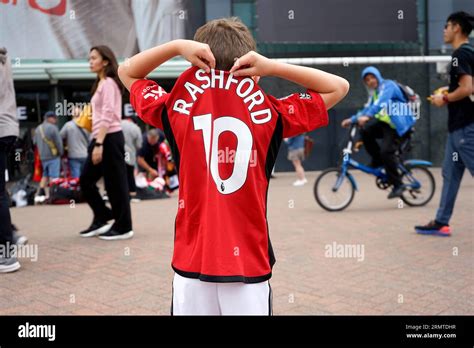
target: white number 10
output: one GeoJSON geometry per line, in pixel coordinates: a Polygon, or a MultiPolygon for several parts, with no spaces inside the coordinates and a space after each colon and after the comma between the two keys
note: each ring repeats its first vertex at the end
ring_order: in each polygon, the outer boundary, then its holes
{"type": "Polygon", "coordinates": [[[210,168],[212,177],[219,192],[223,194],[230,194],[241,188],[246,181],[253,142],[252,135],[247,125],[239,119],[229,116],[225,116],[215,119],[213,123],[211,114],[200,115],[193,117],[194,129],[202,131],[207,165],[210,168]],[[234,168],[231,176],[225,180],[221,179],[218,168],[218,143],[219,137],[222,133],[227,131],[232,132],[237,138],[237,146],[234,158],[234,168]]]}

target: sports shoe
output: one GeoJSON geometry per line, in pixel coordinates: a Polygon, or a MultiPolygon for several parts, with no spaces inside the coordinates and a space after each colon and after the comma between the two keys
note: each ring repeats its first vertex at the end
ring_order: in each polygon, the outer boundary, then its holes
{"type": "Polygon", "coordinates": [[[47,198],[46,195],[45,189],[44,188],[40,188],[34,198],[34,202],[37,203],[41,204],[45,202],[47,198]]]}
{"type": "Polygon", "coordinates": [[[397,187],[394,187],[387,197],[388,199],[392,199],[397,197],[401,197],[403,193],[406,188],[406,186],[405,185],[401,185],[397,187]]]}
{"type": "Polygon", "coordinates": [[[0,256],[0,273],[8,273],[13,272],[18,270],[21,266],[16,257],[12,256],[10,257],[6,257],[0,256]]]}
{"type": "Polygon", "coordinates": [[[433,235],[446,237],[451,235],[451,230],[449,225],[439,224],[436,220],[432,220],[427,224],[425,225],[415,226],[415,229],[416,233],[426,235],[433,235]]]}
{"type": "Polygon", "coordinates": [[[26,245],[28,242],[28,238],[25,236],[19,234],[15,232],[13,232],[13,237],[12,239],[13,243],[19,246],[26,245]]]}
{"type": "Polygon", "coordinates": [[[93,222],[88,229],[85,230],[80,232],[80,236],[83,237],[93,237],[109,231],[112,226],[112,224],[108,224],[103,222],[93,222]]]}
{"type": "Polygon", "coordinates": [[[46,200],[46,196],[44,195],[38,195],[34,197],[34,202],[37,203],[41,204],[45,202],[46,200]]]}
{"type": "Polygon", "coordinates": [[[100,235],[99,236],[100,239],[107,240],[121,240],[128,239],[132,238],[134,234],[133,230],[129,231],[130,232],[121,233],[113,229],[109,229],[108,231],[100,235]]]}
{"type": "Polygon", "coordinates": [[[307,179],[305,178],[301,180],[300,179],[296,180],[293,184],[293,186],[302,186],[306,184],[307,183],[307,179]]]}
{"type": "Polygon", "coordinates": [[[12,242],[17,245],[26,245],[28,242],[28,238],[25,236],[19,234],[18,232],[18,228],[13,224],[11,224],[11,227],[13,234],[12,242]]]}

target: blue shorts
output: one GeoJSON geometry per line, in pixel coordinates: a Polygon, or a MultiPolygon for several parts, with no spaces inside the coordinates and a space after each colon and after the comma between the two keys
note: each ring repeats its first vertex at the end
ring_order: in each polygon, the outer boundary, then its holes
{"type": "Polygon", "coordinates": [[[80,177],[82,172],[87,158],[69,158],[69,165],[71,173],[71,177],[74,178],[78,178],[80,177]]]}
{"type": "Polygon", "coordinates": [[[41,176],[55,179],[53,178],[59,178],[60,174],[60,159],[59,157],[54,159],[42,161],[43,175],[41,176]]]}

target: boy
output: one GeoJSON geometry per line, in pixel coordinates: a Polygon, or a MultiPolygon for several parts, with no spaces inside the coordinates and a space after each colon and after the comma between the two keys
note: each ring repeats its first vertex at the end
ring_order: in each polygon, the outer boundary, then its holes
{"type": "Polygon", "coordinates": [[[247,27],[236,18],[212,20],[197,30],[194,40],[175,40],[138,54],[119,67],[119,76],[131,93],[131,102],[140,117],[148,124],[163,129],[172,150],[180,180],[179,205],[175,225],[175,242],[172,266],[175,272],[173,287],[172,314],[199,315],[271,314],[271,289],[268,281],[275,261],[269,237],[266,217],[268,184],[281,141],[285,137],[291,137],[328,124],[327,111],[348,93],[349,83],[342,78],[314,69],[279,63],[266,58],[254,52],[256,44],[247,27]],[[168,94],[154,82],[143,79],[154,69],[177,55],[181,55],[194,65],[179,77],[172,91],[168,94]],[[281,100],[265,95],[256,83],[260,77],[271,75],[286,79],[308,88],[307,93],[295,94],[281,100]]]}

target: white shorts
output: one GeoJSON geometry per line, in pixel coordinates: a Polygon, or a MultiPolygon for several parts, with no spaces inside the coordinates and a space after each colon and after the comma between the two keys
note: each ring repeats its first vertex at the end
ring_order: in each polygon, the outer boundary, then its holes
{"type": "Polygon", "coordinates": [[[173,283],[172,305],[171,312],[172,315],[272,315],[272,292],[269,281],[251,284],[241,283],[225,283],[205,282],[198,279],[185,278],[175,273],[173,283]]]}

